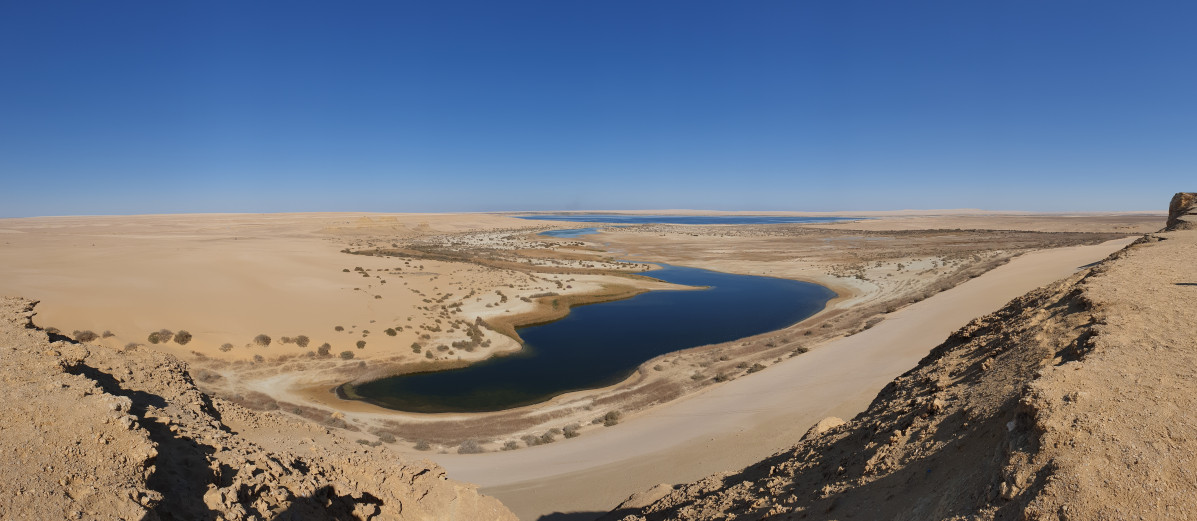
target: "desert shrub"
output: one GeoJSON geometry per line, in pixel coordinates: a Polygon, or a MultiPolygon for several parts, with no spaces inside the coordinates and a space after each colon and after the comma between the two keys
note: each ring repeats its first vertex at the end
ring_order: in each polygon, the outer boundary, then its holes
{"type": "Polygon", "coordinates": [[[385,443],[394,443],[397,441],[396,437],[392,434],[388,432],[381,432],[377,434],[379,440],[385,443]]]}
{"type": "Polygon", "coordinates": [[[716,382],[723,382],[732,380],[732,378],[729,374],[721,373],[712,378],[716,382]]]}
{"type": "Polygon", "coordinates": [[[253,358],[254,361],[260,363],[265,361],[264,357],[260,354],[256,354],[253,358]]]}
{"type": "Polygon", "coordinates": [[[747,362],[738,362],[735,367],[741,369],[747,368],[748,366],[747,362]]]}
{"type": "Polygon", "coordinates": [[[347,360],[354,358],[354,353],[351,351],[346,350],[340,353],[340,358],[347,360]]]}
{"type": "Polygon", "coordinates": [[[875,326],[885,319],[882,317],[875,317],[868,320],[864,325],[863,329],[867,329],[871,328],[875,326]]]}
{"type": "Polygon", "coordinates": [[[344,331],[344,327],[339,325],[334,327],[334,330],[338,332],[344,331]]]}
{"type": "Polygon", "coordinates": [[[572,424],[567,426],[562,429],[564,437],[568,439],[570,438],[574,438],[580,435],[580,430],[581,426],[577,424],[572,424]]]}
{"type": "Polygon", "coordinates": [[[331,345],[328,343],[324,343],[318,348],[317,352],[319,356],[325,357],[330,355],[331,345]]]}
{"type": "Polygon", "coordinates": [[[294,339],[291,339],[293,338],[286,336],[282,336],[279,340],[281,344],[288,344],[293,343],[294,339]]]}
{"type": "Polygon", "coordinates": [[[393,328],[389,328],[385,330],[384,329],[384,333],[392,337],[397,335],[397,331],[393,328]]]}
{"type": "Polygon", "coordinates": [[[622,414],[618,411],[610,411],[605,414],[602,418],[604,426],[612,426],[618,424],[621,418],[622,414]]]}
{"type": "Polygon", "coordinates": [[[210,370],[201,368],[192,371],[192,375],[196,380],[207,383],[213,382],[224,378],[220,374],[210,370]]]}
{"type": "Polygon", "coordinates": [[[356,347],[359,349],[363,349],[366,345],[366,341],[362,340],[358,340],[356,343],[356,347]]]}
{"type": "Polygon", "coordinates": [[[542,444],[540,437],[533,435],[526,435],[521,437],[527,447],[531,447],[536,446],[542,444]]]}
{"type": "Polygon", "coordinates": [[[444,352],[448,351],[450,349],[449,346],[442,344],[443,345],[438,345],[436,349],[439,351],[444,352]]]}
{"type": "Polygon", "coordinates": [[[74,339],[80,342],[89,342],[94,340],[100,337],[95,333],[89,330],[80,331],[75,330],[72,335],[74,339]]]}
{"type": "Polygon", "coordinates": [[[757,372],[766,368],[767,367],[759,363],[755,363],[752,367],[749,368],[747,372],[749,373],[753,373],[757,372]]]}
{"type": "Polygon", "coordinates": [[[185,345],[192,340],[192,334],[185,330],[181,330],[173,336],[175,342],[181,345],[185,345]]]}
{"type": "Polygon", "coordinates": [[[272,341],[271,337],[265,334],[260,334],[254,337],[253,342],[259,346],[266,347],[270,345],[272,341]]]}
{"type": "Polygon", "coordinates": [[[425,351],[425,357],[429,359],[435,358],[432,352],[430,351],[425,351]]]}
{"type": "Polygon", "coordinates": [[[427,451],[431,449],[430,445],[427,441],[423,440],[419,440],[414,444],[414,449],[421,451],[427,451]]]}
{"type": "Polygon", "coordinates": [[[352,271],[347,268],[346,268],[342,270],[342,272],[349,273],[350,271],[352,271]]]}
{"type": "Polygon", "coordinates": [[[411,344],[411,348],[414,353],[420,353],[422,348],[421,347],[419,343],[412,342],[414,343],[411,344]]]}
{"type": "Polygon", "coordinates": [[[141,345],[134,342],[128,342],[124,347],[125,350],[132,350],[137,349],[141,345]]]}
{"type": "Polygon", "coordinates": [[[484,450],[476,440],[468,439],[460,444],[457,451],[460,454],[475,454],[484,452],[484,450]]]}
{"type": "Polygon", "coordinates": [[[101,335],[102,338],[109,338],[114,336],[116,335],[109,330],[105,330],[101,335]]]}
{"type": "Polygon", "coordinates": [[[541,435],[540,438],[541,443],[546,444],[556,442],[555,435],[552,431],[548,431],[541,435]]]}
{"type": "Polygon", "coordinates": [[[147,340],[152,344],[165,343],[171,340],[174,334],[171,330],[164,329],[148,334],[147,340]]]}
{"type": "Polygon", "coordinates": [[[227,352],[233,349],[233,344],[229,343],[225,343],[221,345],[219,349],[223,352],[227,352]]]}
{"type": "Polygon", "coordinates": [[[691,375],[691,379],[696,381],[701,380],[705,378],[703,374],[699,372],[696,372],[691,375]]]}
{"type": "Polygon", "coordinates": [[[310,339],[305,335],[298,335],[294,340],[297,345],[302,348],[306,348],[310,343],[310,339]]]}
{"type": "Polygon", "coordinates": [[[502,450],[507,451],[511,450],[515,450],[519,448],[519,443],[513,440],[512,441],[508,441],[503,445],[502,450]]]}

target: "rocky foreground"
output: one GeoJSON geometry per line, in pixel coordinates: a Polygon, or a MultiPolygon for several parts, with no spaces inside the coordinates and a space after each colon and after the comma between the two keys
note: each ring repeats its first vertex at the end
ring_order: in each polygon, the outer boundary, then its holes
{"type": "Polygon", "coordinates": [[[1106,260],[1074,276],[1016,299],[997,312],[975,320],[938,347],[917,366],[887,386],[866,411],[847,422],[829,417],[814,427],[799,445],[737,472],[720,474],[683,486],[662,485],[634,497],[605,518],[631,521],[733,519],[1191,519],[1197,517],[1197,311],[1197,193],[1175,196],[1166,230],[1145,237],[1106,260]]]}
{"type": "Polygon", "coordinates": [[[478,494],[473,486],[447,480],[444,471],[433,464],[403,462],[382,448],[351,443],[320,426],[251,411],[204,395],[195,386],[185,364],[171,356],[146,349],[119,350],[71,342],[32,326],[34,302],[6,297],[0,301],[0,384],[8,392],[0,413],[0,519],[170,520],[295,519],[514,520],[514,516],[495,499],[478,494]]]}

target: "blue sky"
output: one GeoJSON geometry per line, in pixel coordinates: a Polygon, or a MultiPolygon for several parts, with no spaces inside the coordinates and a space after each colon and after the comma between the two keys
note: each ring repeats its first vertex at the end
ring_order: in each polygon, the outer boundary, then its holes
{"type": "Polygon", "coordinates": [[[0,1],[0,216],[179,212],[442,211],[680,208],[743,210],[850,210],[963,207],[1026,210],[1162,210],[1173,191],[1197,189],[1197,8],[1186,2],[998,1],[890,2],[817,1],[269,2],[0,1]]]}

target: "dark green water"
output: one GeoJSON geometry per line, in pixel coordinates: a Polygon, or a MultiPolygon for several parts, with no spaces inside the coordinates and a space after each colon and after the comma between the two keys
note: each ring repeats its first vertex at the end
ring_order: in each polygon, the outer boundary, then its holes
{"type": "Polygon", "coordinates": [[[527,346],[520,353],[492,359],[459,369],[390,377],[355,386],[354,392],[366,401],[392,409],[424,413],[494,411],[537,403],[567,392],[611,385],[626,378],[643,362],[661,354],[702,345],[720,343],[783,328],[819,312],[836,293],[820,285],[784,279],[730,274],[686,267],[666,266],[644,274],[671,283],[708,287],[700,290],[652,291],[624,300],[576,307],[562,320],[517,330],[527,346]]]}

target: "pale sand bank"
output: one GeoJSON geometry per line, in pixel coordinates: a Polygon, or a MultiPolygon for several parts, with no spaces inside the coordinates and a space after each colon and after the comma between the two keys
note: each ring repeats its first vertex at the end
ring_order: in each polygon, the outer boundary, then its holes
{"type": "Polygon", "coordinates": [[[666,405],[614,427],[593,432],[575,440],[516,451],[463,456],[454,454],[430,455],[455,478],[481,485],[484,492],[499,498],[524,520],[555,512],[606,512],[631,494],[663,482],[675,483],[693,480],[718,471],[737,469],[795,443],[810,426],[827,415],[849,418],[862,410],[886,383],[915,365],[930,349],[973,318],[994,311],[1009,300],[1076,271],[1080,267],[1099,260],[1134,240],[1129,238],[1091,246],[1072,247],[1030,253],[955,288],[891,314],[881,324],[856,335],[838,340],[764,371],[666,405]]]}

